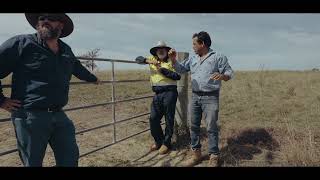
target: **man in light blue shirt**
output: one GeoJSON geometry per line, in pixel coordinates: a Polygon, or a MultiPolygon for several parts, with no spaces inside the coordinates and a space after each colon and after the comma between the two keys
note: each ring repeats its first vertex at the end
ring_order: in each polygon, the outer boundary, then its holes
{"type": "Polygon", "coordinates": [[[217,126],[219,106],[219,94],[222,80],[227,81],[233,78],[234,72],[230,66],[227,57],[221,54],[217,53],[210,49],[211,43],[211,38],[207,32],[202,31],[193,35],[193,49],[197,55],[189,58],[180,63],[176,61],[176,51],[173,49],[168,53],[173,62],[175,70],[179,73],[191,72],[192,88],[191,127],[191,148],[193,152],[193,157],[187,162],[187,166],[193,166],[197,164],[201,161],[200,127],[201,123],[202,113],[206,122],[208,135],[209,153],[210,158],[209,162],[209,166],[218,166],[219,151],[218,142],[219,131],[217,126]]]}

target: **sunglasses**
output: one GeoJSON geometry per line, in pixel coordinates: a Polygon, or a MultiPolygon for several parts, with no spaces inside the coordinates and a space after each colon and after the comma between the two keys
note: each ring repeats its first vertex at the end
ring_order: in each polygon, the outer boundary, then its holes
{"type": "Polygon", "coordinates": [[[39,16],[38,20],[41,21],[45,21],[47,19],[49,21],[55,22],[56,21],[60,21],[61,19],[61,17],[55,16],[39,16]]]}
{"type": "Polygon", "coordinates": [[[167,52],[167,49],[163,48],[159,49],[158,48],[157,53],[163,54],[167,52]]]}

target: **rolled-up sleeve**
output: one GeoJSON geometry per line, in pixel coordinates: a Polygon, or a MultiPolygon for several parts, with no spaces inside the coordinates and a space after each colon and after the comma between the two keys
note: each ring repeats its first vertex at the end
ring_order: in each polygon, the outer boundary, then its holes
{"type": "Polygon", "coordinates": [[[234,76],[234,72],[229,63],[228,64],[228,60],[226,56],[225,55],[221,55],[219,59],[219,72],[222,74],[229,76],[231,80],[234,76]]]}

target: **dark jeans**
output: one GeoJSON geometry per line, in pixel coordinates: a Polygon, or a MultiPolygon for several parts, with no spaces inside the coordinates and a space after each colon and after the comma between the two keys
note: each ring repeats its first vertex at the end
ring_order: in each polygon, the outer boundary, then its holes
{"type": "Polygon", "coordinates": [[[203,115],[206,122],[206,127],[208,135],[208,138],[209,154],[219,154],[218,142],[219,134],[218,126],[217,126],[219,107],[219,94],[217,95],[205,96],[200,96],[194,93],[192,95],[191,119],[191,148],[194,149],[199,149],[201,148],[200,139],[200,128],[202,116],[203,115]]]}
{"type": "Polygon", "coordinates": [[[42,166],[44,156],[46,151],[47,145],[49,143],[54,153],[55,158],[57,166],[78,166],[79,151],[78,147],[76,143],[75,132],[75,128],[72,122],[66,115],[63,111],[57,112],[50,112],[30,110],[19,109],[18,111],[12,113],[12,119],[15,130],[17,141],[17,145],[20,157],[25,167],[26,166],[42,166]]]}
{"type": "Polygon", "coordinates": [[[178,94],[177,90],[176,88],[165,91],[156,93],[153,99],[151,106],[150,124],[151,134],[153,137],[157,145],[161,145],[163,144],[170,148],[171,146],[171,139],[173,134],[174,122],[175,111],[178,94]],[[163,131],[161,125],[161,120],[164,115],[165,119],[165,134],[163,134],[163,131]]]}

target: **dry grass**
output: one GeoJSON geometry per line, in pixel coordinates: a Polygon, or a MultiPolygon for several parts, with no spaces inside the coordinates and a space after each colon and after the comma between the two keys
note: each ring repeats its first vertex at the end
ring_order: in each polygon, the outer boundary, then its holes
{"type": "MultiPolygon", "coordinates": [[[[314,72],[292,72],[270,71],[261,71],[257,72],[238,72],[236,77],[231,83],[225,83],[222,92],[222,97],[220,118],[221,122],[222,136],[229,146],[238,148],[239,152],[244,154],[248,153],[252,150],[248,157],[239,157],[231,163],[241,165],[241,162],[248,162],[247,160],[259,161],[266,165],[289,166],[318,166],[320,159],[316,144],[319,133],[318,126],[319,128],[320,102],[318,98],[320,94],[316,89],[320,87],[320,81],[319,74],[314,72]],[[274,149],[266,148],[251,142],[253,140],[259,141],[264,144],[265,138],[269,139],[269,143],[273,144],[274,149]],[[234,139],[230,141],[230,138],[238,134],[240,137],[240,145],[234,139]],[[246,143],[243,143],[243,139],[247,139],[246,143]],[[248,147],[242,149],[243,144],[248,147]],[[277,148],[276,144],[280,147],[277,148]],[[252,155],[255,154],[256,158],[252,155]]],[[[231,157],[234,155],[228,151],[226,157],[231,157]]],[[[250,166],[255,165],[251,163],[250,166]]]]}
{"type": "MultiPolygon", "coordinates": [[[[220,161],[221,166],[319,166],[320,120],[320,79],[319,72],[306,71],[302,72],[270,71],[261,70],[257,72],[237,72],[235,77],[232,81],[224,83],[221,93],[219,126],[221,130],[220,139],[220,144],[222,155],[220,161]]],[[[80,159],[80,166],[170,166],[179,166],[190,154],[186,146],[173,152],[166,157],[159,157],[153,154],[147,156],[138,161],[133,161],[148,152],[148,148],[152,141],[149,132],[141,135],[80,159]]],[[[111,100],[111,90],[110,85],[106,84],[101,86],[89,85],[81,85],[73,86],[70,90],[70,101],[67,107],[71,107],[106,102],[111,100]]],[[[77,130],[80,130],[111,122],[111,105],[78,111],[68,112],[69,117],[74,120],[77,130]]],[[[77,136],[77,140],[79,144],[81,153],[85,152],[112,142],[112,126],[77,136]]],[[[149,83],[139,82],[140,83],[120,84],[116,86],[116,99],[122,99],[150,94],[151,92],[149,83]]],[[[135,102],[123,103],[116,106],[117,113],[115,118],[120,119],[149,111],[151,99],[146,99],[135,102]]],[[[117,125],[118,132],[117,136],[121,138],[139,131],[148,128],[148,115],[117,125]]],[[[1,123],[0,128],[0,151],[15,147],[15,139],[11,123],[1,123]]],[[[122,71],[116,73],[118,79],[148,79],[148,74],[144,71],[132,71],[126,72],[122,71]]],[[[0,157],[0,166],[12,165],[17,166],[21,165],[16,154],[0,157]]],[[[44,164],[49,166],[54,164],[50,148],[44,164]]],[[[110,79],[110,72],[101,72],[97,75],[102,79],[110,79]]],[[[203,136],[202,141],[204,146],[203,153],[207,152],[205,128],[203,126],[203,136]]],[[[0,117],[4,117],[9,114],[0,111],[0,117]]],[[[206,160],[198,166],[205,166],[206,160]]],[[[5,89],[5,94],[9,94],[9,90],[5,89]]]]}

